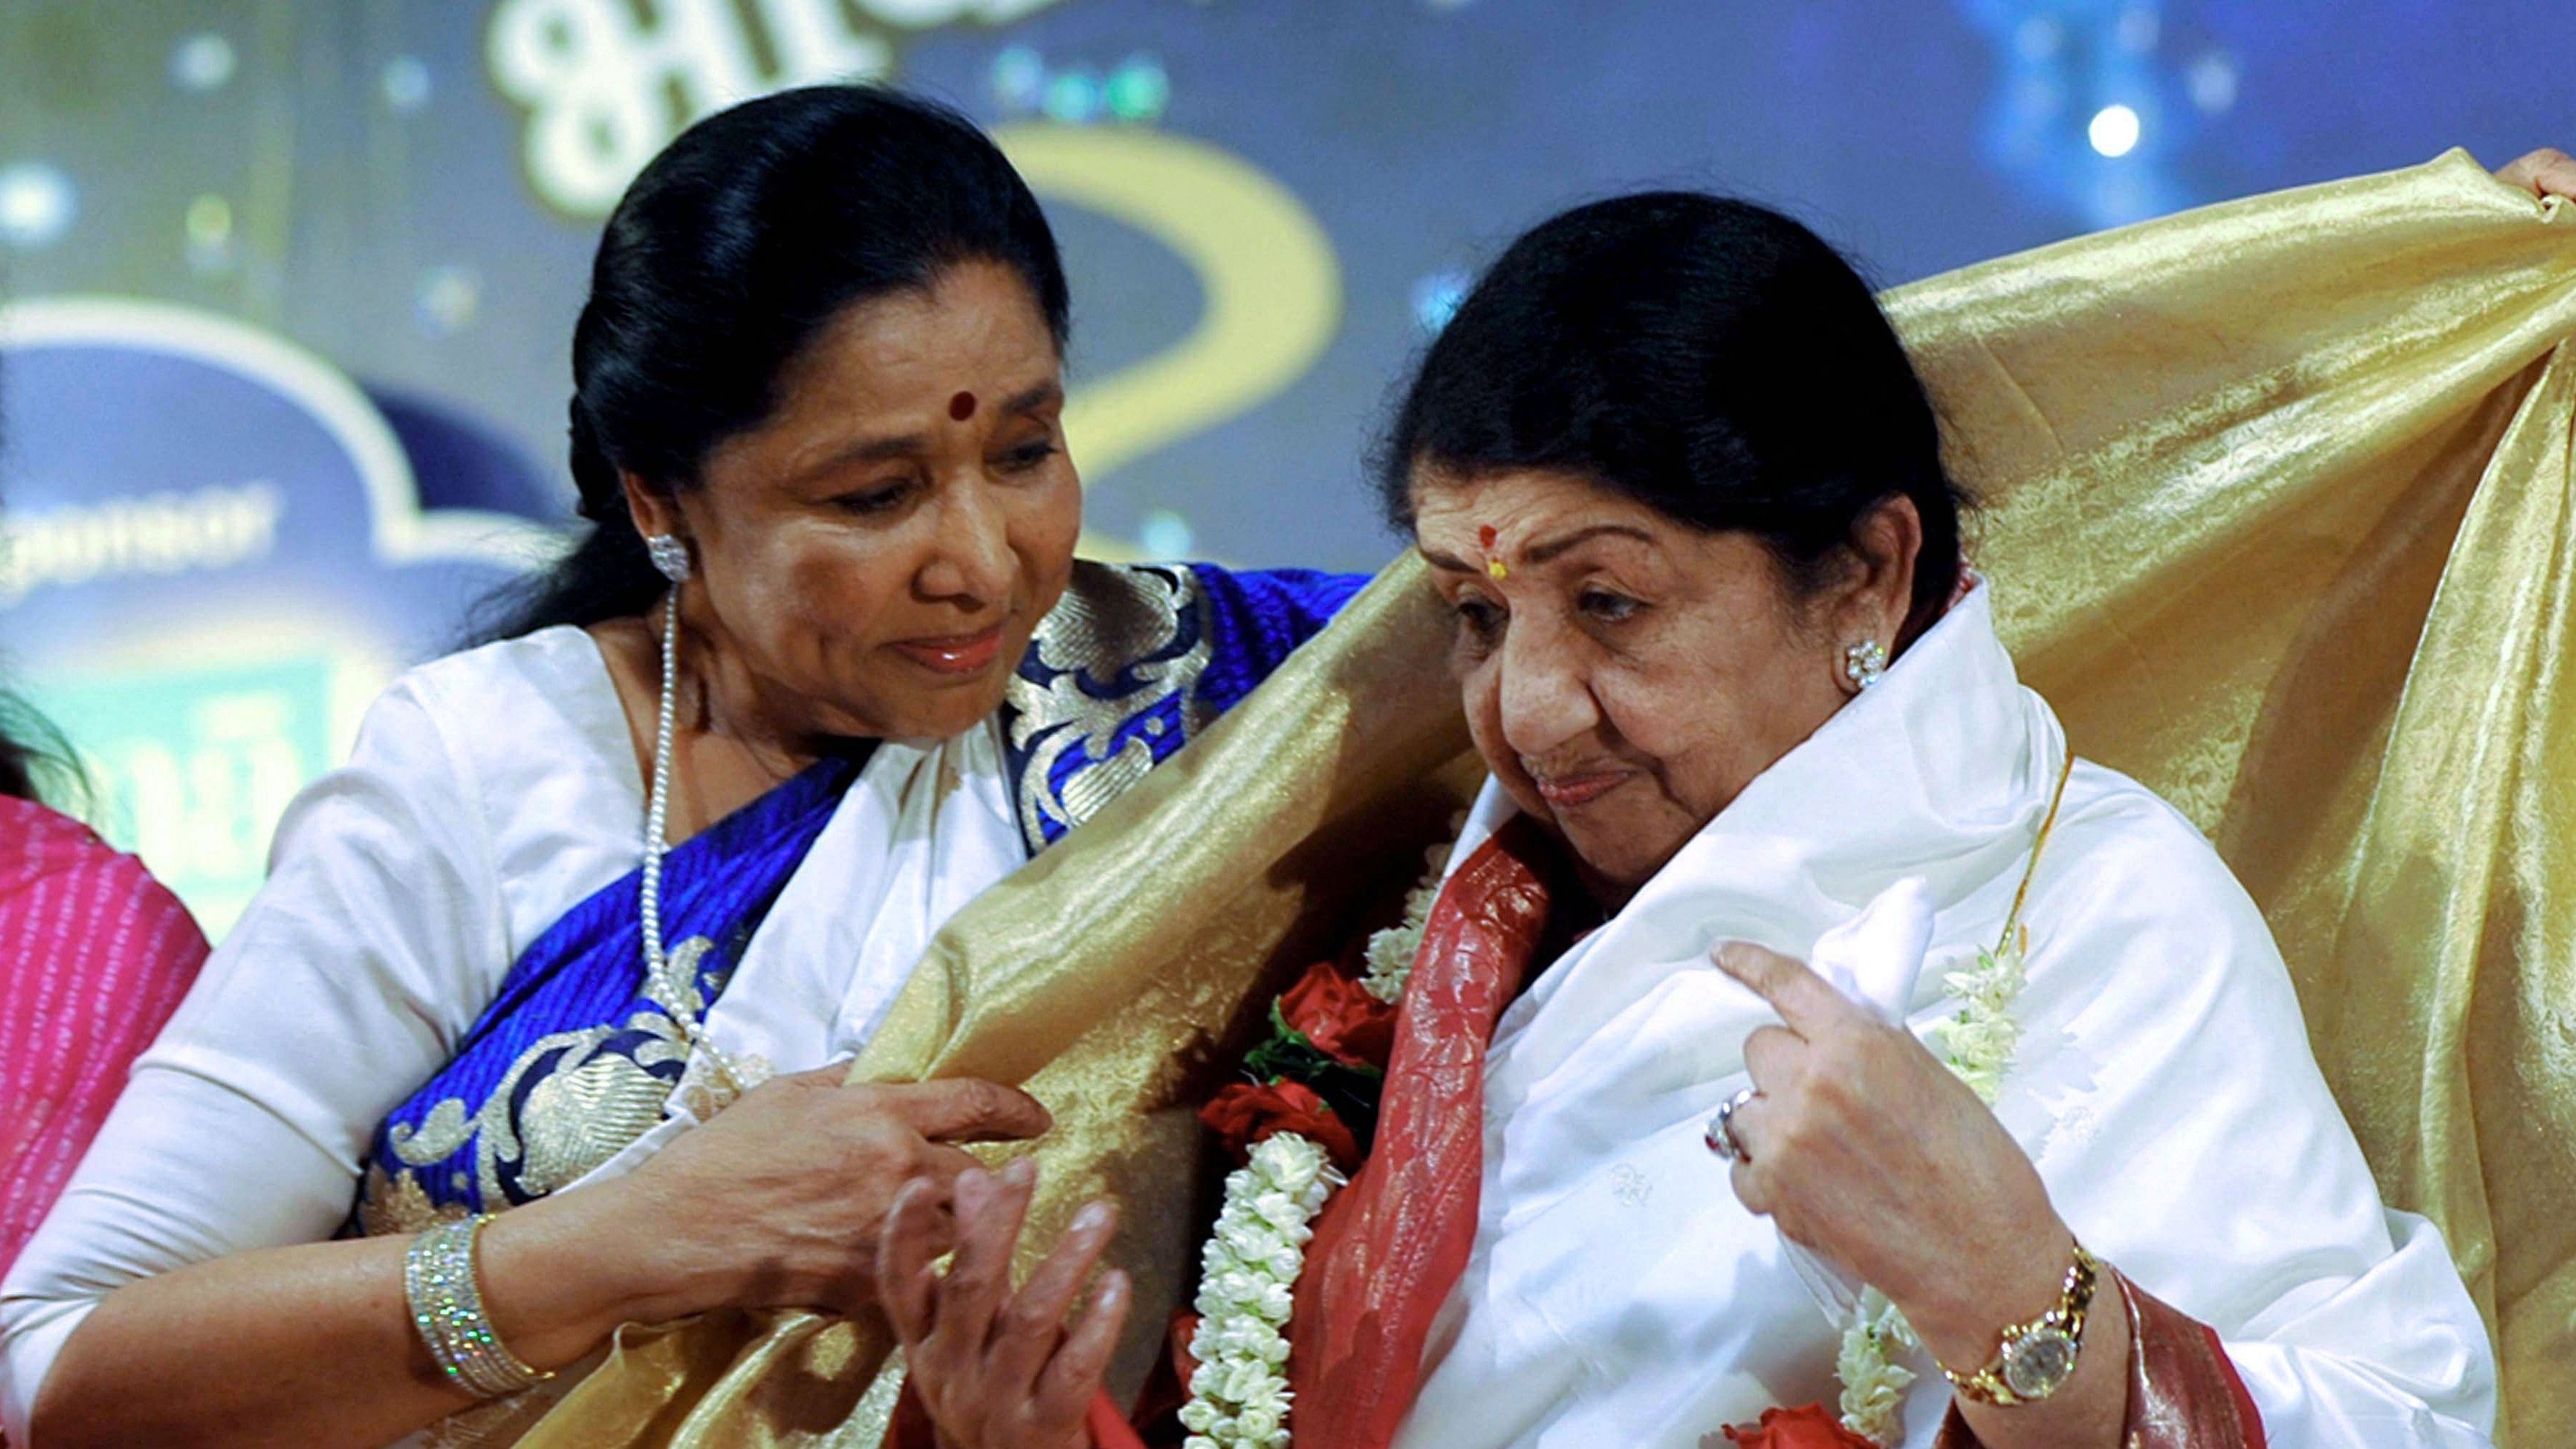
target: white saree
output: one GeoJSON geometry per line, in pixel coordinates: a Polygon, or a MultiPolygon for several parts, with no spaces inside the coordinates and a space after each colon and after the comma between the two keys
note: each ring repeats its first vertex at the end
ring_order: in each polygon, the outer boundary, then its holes
{"type": "MultiPolygon", "coordinates": [[[[235,1252],[327,1240],[351,1214],[375,1126],[404,1094],[446,1062],[521,952],[571,907],[634,869],[644,792],[622,709],[595,644],[579,630],[559,627],[413,669],[371,710],[351,762],[305,792],[279,830],[270,880],[135,1072],[87,1158],[0,1291],[0,1432],[21,1443],[42,1381],[74,1330],[108,1294],[127,1283],[235,1252]]],[[[1026,861],[990,723],[946,741],[883,743],[839,802],[702,1025],[725,1058],[763,1074],[819,1068],[862,1047],[939,927],[975,895],[1026,861]]],[[[670,1117],[604,1160],[577,1118],[597,1103],[568,1092],[562,1112],[530,1129],[577,1146],[578,1185],[626,1172],[695,1121],[686,1089],[668,1094],[670,1117]]]]}
{"type": "MultiPolygon", "coordinates": [[[[1772,1224],[1743,1209],[1701,1133],[1713,1108],[1746,1083],[1741,1044],[1772,1011],[1709,963],[1712,944],[1742,938],[1801,957],[1898,879],[1922,877],[1934,904],[1931,952],[1907,1014],[1917,1033],[1958,1009],[1942,978],[1998,941],[2068,749],[2051,709],[2017,681],[1980,585],[1868,691],[1750,785],[1609,922],[1558,959],[1497,1024],[1485,1083],[1485,1170],[1474,1254],[1440,1318],[1400,1449],[1537,1449],[1712,1445],[1768,1407],[1835,1402],[1839,1334],[1772,1224]]],[[[2312,1057],[2288,973],[2257,910],[2195,828],[2140,785],[2078,761],[2026,904],[2029,979],[2013,1009],[2023,1040],[1996,1107],[2078,1236],[2141,1288],[2217,1330],[2277,1446],[2485,1446],[2495,1413],[2494,1359],[2476,1310],[2432,1225],[2387,1209],[2312,1057]]],[[[1919,1355],[1905,1413],[1905,1449],[1930,1445],[1944,1417],[1948,1386],[1919,1355]]],[[[1456,860],[1512,810],[1489,780],[1456,860]]]]}

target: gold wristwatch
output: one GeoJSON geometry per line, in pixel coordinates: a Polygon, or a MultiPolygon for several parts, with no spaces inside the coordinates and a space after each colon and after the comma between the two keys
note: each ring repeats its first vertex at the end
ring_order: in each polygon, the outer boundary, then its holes
{"type": "Polygon", "coordinates": [[[2014,1406],[2043,1400],[2054,1394],[2073,1376],[2080,1356],[2084,1326],[2100,1276],[2101,1264],[2079,1243],[2074,1244],[2073,1257],[2057,1305],[2037,1318],[2005,1328],[1997,1354],[1983,1367],[1966,1375],[1943,1366],[1944,1373],[1959,1397],[1985,1405],[2014,1406]]]}

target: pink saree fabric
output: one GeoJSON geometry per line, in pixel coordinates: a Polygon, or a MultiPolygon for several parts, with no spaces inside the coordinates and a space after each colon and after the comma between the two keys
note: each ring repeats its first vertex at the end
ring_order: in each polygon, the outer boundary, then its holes
{"type": "Polygon", "coordinates": [[[187,911],[132,858],[112,850],[82,824],[41,805],[0,796],[0,1275],[5,1273],[65,1184],[123,1087],[129,1066],[173,1013],[207,957],[208,944],[187,911]]]}

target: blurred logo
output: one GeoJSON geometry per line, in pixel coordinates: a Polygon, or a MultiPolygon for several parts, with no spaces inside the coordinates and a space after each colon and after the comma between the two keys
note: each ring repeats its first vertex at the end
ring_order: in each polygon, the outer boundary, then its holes
{"type": "Polygon", "coordinates": [[[141,574],[171,574],[230,568],[262,558],[273,548],[284,496],[274,484],[259,482],[109,500],[93,505],[69,505],[0,519],[0,606],[15,604],[35,589],[141,574]]]}
{"type": "Polygon", "coordinates": [[[555,531],[505,512],[423,507],[411,456],[378,405],[336,368],[282,339],[231,319],[164,303],[98,297],[37,299],[0,309],[0,358],[10,389],[10,509],[0,517],[0,628],[8,638],[10,683],[64,732],[89,775],[91,819],[114,844],[137,853],[218,936],[261,884],[270,830],[296,791],[342,756],[360,713],[402,661],[450,646],[459,603],[481,596],[557,544],[555,531]]]}
{"type": "Polygon", "coordinates": [[[109,839],[141,856],[212,934],[221,934],[262,884],[271,828],[302,786],[333,763],[332,713],[339,661],[321,655],[216,668],[148,668],[72,676],[44,690],[42,707],[77,745],[97,793],[92,821],[109,839]]]}
{"type": "Polygon", "coordinates": [[[896,37],[958,23],[999,24],[1018,19],[1061,0],[664,0],[648,8],[623,0],[502,0],[492,11],[486,34],[486,59],[496,87],[527,112],[521,150],[529,182],[548,206],[577,217],[604,216],[641,168],[690,122],[724,107],[773,90],[825,81],[878,79],[892,71],[896,37]]]}

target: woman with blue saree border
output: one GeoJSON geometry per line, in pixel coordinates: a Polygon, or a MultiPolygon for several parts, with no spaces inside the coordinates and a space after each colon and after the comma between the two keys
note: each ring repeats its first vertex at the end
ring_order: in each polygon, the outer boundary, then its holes
{"type": "Polygon", "coordinates": [[[350,765],[309,789],[280,828],[271,880],[159,1043],[0,1298],[5,1431],[19,1443],[368,1445],[447,1428],[505,1440],[623,1323],[780,1305],[853,1312],[872,1303],[876,1229],[898,1187],[970,1165],[958,1144],[1041,1134],[1048,1114],[1024,1093],[983,1081],[851,1088],[833,1064],[858,1049],[945,916],[1084,819],[1243,696],[1357,590],[1358,579],[1076,562],[1081,489],[1059,429],[1068,300],[1054,241],[1034,198],[987,138],[949,111],[872,88],[820,86],[751,102],[693,127],[639,177],[606,227],[573,348],[572,463],[590,533],[491,643],[409,673],[372,710],[350,765]]]}

